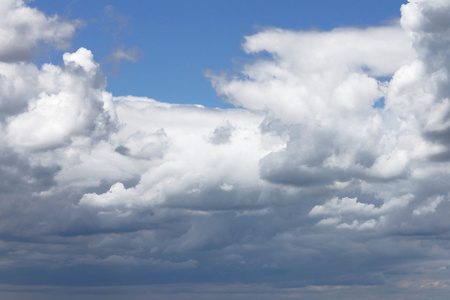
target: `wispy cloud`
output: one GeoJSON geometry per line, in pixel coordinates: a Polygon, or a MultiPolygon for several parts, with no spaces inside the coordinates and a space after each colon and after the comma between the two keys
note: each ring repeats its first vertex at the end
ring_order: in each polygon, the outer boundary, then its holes
{"type": "Polygon", "coordinates": [[[126,49],[123,45],[116,49],[110,57],[109,55],[109,59],[113,60],[115,62],[126,61],[130,62],[135,63],[137,62],[140,56],[141,51],[140,50],[137,46],[134,46],[128,49],[126,49]]]}
{"type": "Polygon", "coordinates": [[[130,21],[132,18],[131,16],[123,14],[117,11],[115,7],[111,5],[108,5],[103,8],[102,14],[102,18],[101,20],[103,25],[103,29],[110,34],[115,38],[119,38],[119,35],[131,33],[130,21]]]}
{"type": "Polygon", "coordinates": [[[109,55],[104,59],[105,67],[112,67],[109,71],[113,74],[119,72],[120,67],[122,63],[126,62],[131,63],[136,63],[142,58],[143,54],[142,50],[138,46],[133,46],[127,49],[122,45],[116,49],[109,55]]]}

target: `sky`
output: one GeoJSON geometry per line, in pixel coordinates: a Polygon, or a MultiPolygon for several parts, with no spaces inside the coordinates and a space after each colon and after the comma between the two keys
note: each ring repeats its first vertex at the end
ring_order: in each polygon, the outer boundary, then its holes
{"type": "Polygon", "coordinates": [[[450,285],[450,187],[450,0],[376,1],[136,1],[134,5],[121,1],[34,1],[6,0],[0,1],[0,299],[403,299],[447,299],[450,285]]]}
{"type": "MultiPolygon", "coordinates": [[[[115,95],[126,95],[143,96],[171,103],[200,104],[209,107],[230,107],[215,92],[204,75],[207,70],[221,71],[239,69],[239,65],[254,58],[243,53],[241,46],[245,36],[254,34],[269,26],[295,30],[330,30],[336,27],[351,26],[363,27],[386,24],[400,17],[399,7],[407,1],[369,1],[347,0],[342,3],[329,0],[307,1],[285,0],[242,1],[228,0],[209,1],[205,0],[185,1],[180,0],[158,1],[135,1],[132,6],[127,1],[107,0],[88,1],[84,0],[63,1],[45,0],[36,0],[28,4],[44,12],[49,16],[56,14],[67,20],[79,20],[83,22],[72,39],[71,52],[83,47],[91,50],[108,78],[108,90],[115,95]],[[121,51],[130,55],[114,58],[114,54],[121,51]]],[[[61,63],[61,52],[48,56],[39,57],[41,62],[61,63]]]]}

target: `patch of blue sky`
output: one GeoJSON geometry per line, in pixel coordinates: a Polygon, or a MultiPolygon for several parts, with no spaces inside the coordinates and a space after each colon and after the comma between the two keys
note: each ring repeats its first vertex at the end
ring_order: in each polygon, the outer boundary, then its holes
{"type": "Polygon", "coordinates": [[[382,97],[380,98],[373,104],[373,108],[377,108],[382,109],[385,107],[385,99],[386,98],[382,97]]]}
{"type": "MultiPolygon", "coordinates": [[[[108,77],[108,90],[117,96],[122,95],[146,96],[157,100],[176,103],[199,104],[209,107],[230,107],[217,96],[204,74],[206,70],[234,72],[239,69],[242,62],[251,59],[240,49],[244,36],[253,34],[266,27],[277,27],[295,30],[330,30],[334,28],[352,26],[361,27],[374,26],[390,22],[400,17],[399,7],[407,0],[387,0],[371,1],[349,0],[344,1],[326,0],[285,0],[281,1],[265,0],[219,0],[215,1],[199,0],[188,1],[180,0],[154,1],[86,0],[36,0],[30,4],[50,15],[57,14],[67,19],[81,19],[84,24],[78,31],[72,42],[72,52],[82,46],[90,49],[108,77]],[[139,56],[136,62],[124,61],[115,64],[111,59],[112,53],[121,47],[125,52],[133,48],[139,50],[139,56]]],[[[61,64],[61,53],[53,51],[43,60],[61,64]]]]}

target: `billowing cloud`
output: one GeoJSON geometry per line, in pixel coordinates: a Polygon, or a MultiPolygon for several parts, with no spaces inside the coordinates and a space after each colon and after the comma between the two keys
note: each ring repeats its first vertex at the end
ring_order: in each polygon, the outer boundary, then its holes
{"type": "Polygon", "coordinates": [[[29,60],[36,49],[43,44],[49,44],[59,49],[66,48],[69,44],[70,38],[74,35],[78,22],[72,22],[64,21],[56,16],[48,17],[38,10],[26,6],[24,0],[4,0],[0,5],[0,43],[2,46],[0,49],[0,61],[10,62],[15,61],[29,60]]]}
{"type": "MultiPolygon", "coordinates": [[[[41,150],[57,147],[69,142],[72,137],[81,136],[87,136],[95,139],[107,135],[114,127],[115,113],[111,95],[104,91],[106,81],[97,63],[93,61],[93,54],[85,48],[81,48],[73,54],[64,53],[64,69],[51,65],[44,65],[41,70],[34,70],[37,77],[25,84],[38,84],[36,98],[28,99],[28,107],[23,113],[8,118],[7,137],[12,146],[41,150]]],[[[13,77],[17,74],[6,74],[13,77]]]]}
{"type": "MultiPolygon", "coordinates": [[[[71,36],[74,24],[48,17],[16,0],[3,3],[0,12],[6,16],[22,11],[37,18],[16,18],[45,24],[49,36],[34,35],[25,45],[27,55],[13,56],[9,46],[0,46],[0,165],[0,277],[6,285],[140,285],[168,284],[182,292],[192,292],[195,281],[199,290],[215,291],[224,285],[253,299],[257,289],[268,292],[272,298],[309,295],[318,299],[332,294],[347,300],[349,295],[383,295],[395,288],[405,295],[426,297],[432,288],[448,294],[448,272],[449,188],[449,48],[450,24],[447,20],[450,4],[445,1],[413,1],[403,6],[400,24],[362,29],[342,28],[326,32],[267,29],[246,38],[243,47],[248,54],[269,53],[243,66],[239,75],[208,74],[217,93],[237,108],[213,109],[197,105],[170,104],[143,97],[115,96],[107,91],[106,80],[92,52],[84,48],[63,55],[63,65],[44,64],[41,68],[26,60],[41,41],[58,47],[71,36]],[[384,99],[384,107],[375,104],[384,99]]],[[[8,22],[0,23],[0,30],[18,39],[18,31],[8,22]]]]}

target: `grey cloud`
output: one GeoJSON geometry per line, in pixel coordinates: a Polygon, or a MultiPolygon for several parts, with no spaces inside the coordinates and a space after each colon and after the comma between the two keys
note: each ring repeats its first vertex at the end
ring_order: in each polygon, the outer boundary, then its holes
{"type": "Polygon", "coordinates": [[[97,296],[88,286],[95,286],[105,298],[111,296],[107,289],[122,292],[117,299],[129,298],[126,285],[140,285],[134,289],[148,288],[150,294],[168,298],[207,297],[199,292],[211,291],[207,296],[279,299],[295,296],[314,299],[330,298],[395,297],[393,290],[407,296],[426,298],[434,294],[444,299],[448,292],[449,193],[447,111],[448,85],[443,79],[447,73],[447,44],[440,36],[448,24],[430,2],[421,1],[403,6],[403,26],[414,42],[417,56],[405,34],[399,26],[364,29],[341,29],[328,32],[298,32],[270,29],[246,38],[244,49],[249,53],[267,51],[273,55],[243,66],[242,76],[211,76],[218,93],[243,108],[239,109],[211,109],[198,106],[163,103],[143,97],[115,97],[106,91],[106,79],[89,50],[83,48],[73,53],[64,53],[64,66],[44,65],[40,70],[31,63],[0,62],[1,83],[0,88],[0,281],[12,294],[29,296],[33,285],[59,294],[59,286],[67,286],[62,293],[81,292],[93,298],[97,296]],[[330,45],[341,38],[350,41],[350,49],[341,44],[337,54],[330,45]],[[157,284],[169,284],[178,294],[154,291],[157,284]],[[394,75],[389,84],[378,82],[378,74],[394,75]],[[374,109],[372,103],[385,96],[386,108],[374,109]],[[317,63],[310,55],[324,54],[326,64],[317,63]],[[394,43],[379,43],[380,35],[394,43]],[[21,292],[10,288],[21,284],[21,292]],[[371,47],[352,47],[368,43],[371,47]],[[228,287],[237,293],[226,294],[228,287]],[[445,63],[436,67],[443,58],[445,63]]]}
{"type": "Polygon", "coordinates": [[[211,143],[218,145],[229,142],[233,132],[234,128],[231,124],[228,124],[228,125],[215,128],[213,133],[211,135],[210,139],[211,143]]]}
{"type": "Polygon", "coordinates": [[[246,188],[235,185],[229,188],[225,185],[200,189],[195,191],[195,186],[192,188],[194,192],[188,193],[184,193],[171,196],[167,199],[167,206],[172,207],[184,208],[188,209],[206,211],[222,211],[220,210],[239,211],[245,209],[249,209],[254,210],[260,208],[264,208],[267,204],[264,198],[264,192],[255,188],[246,188]]]}
{"type": "Polygon", "coordinates": [[[434,160],[446,160],[448,149],[448,127],[447,123],[449,119],[450,113],[448,106],[449,102],[450,88],[447,78],[450,72],[449,51],[450,40],[449,36],[450,30],[450,24],[447,17],[450,9],[445,2],[428,3],[424,2],[415,2],[401,8],[404,16],[402,19],[402,25],[411,36],[424,68],[423,80],[417,83],[417,87],[416,91],[421,94],[417,97],[410,97],[414,100],[420,102],[419,96],[423,98],[428,97],[431,101],[427,103],[422,103],[421,107],[415,107],[416,111],[412,112],[419,116],[421,130],[426,138],[433,142],[443,144],[447,149],[437,154],[431,155],[434,160]],[[418,112],[420,110],[428,112],[426,117],[418,112]]]}
{"type": "Polygon", "coordinates": [[[169,142],[167,135],[164,130],[165,129],[161,129],[153,133],[137,132],[133,134],[121,145],[114,150],[123,155],[129,156],[142,159],[147,159],[162,158],[164,154],[167,149],[169,142]]]}
{"type": "Polygon", "coordinates": [[[291,163],[293,162],[285,161],[281,164],[273,155],[267,157],[261,161],[261,169],[260,171],[261,177],[271,182],[279,184],[285,184],[297,186],[308,186],[332,184],[335,180],[343,179],[337,174],[332,174],[332,170],[324,170],[319,168],[304,166],[296,166],[291,163]]]}
{"type": "Polygon", "coordinates": [[[0,99],[0,117],[2,121],[7,117],[24,112],[27,107],[29,99],[36,96],[38,93],[38,76],[39,72],[36,66],[32,64],[13,64],[0,62],[0,91],[2,96],[0,99]]]}

